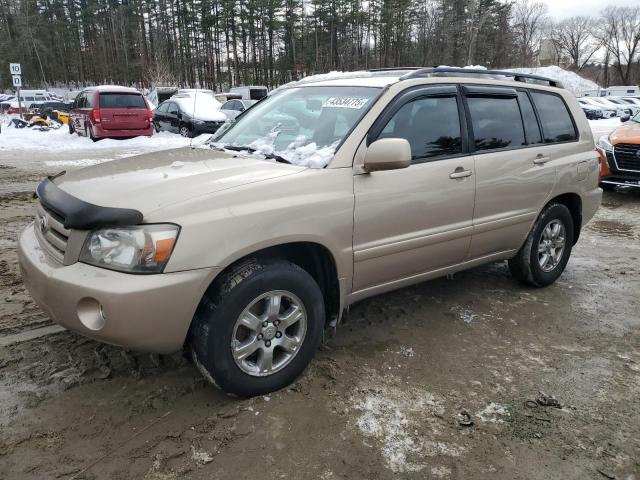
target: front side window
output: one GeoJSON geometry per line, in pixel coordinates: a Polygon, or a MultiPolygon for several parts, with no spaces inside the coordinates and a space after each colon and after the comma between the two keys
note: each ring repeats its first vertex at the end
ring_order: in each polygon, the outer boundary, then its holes
{"type": "Polygon", "coordinates": [[[457,99],[454,95],[444,97],[425,97],[414,100],[403,105],[389,121],[378,138],[403,138],[409,141],[414,162],[423,161],[430,158],[454,155],[462,153],[462,142],[457,99]]]}
{"type": "Polygon", "coordinates": [[[291,163],[319,168],[326,166],[333,156],[335,150],[346,135],[359,121],[380,92],[380,88],[347,86],[309,86],[287,88],[267,98],[236,119],[229,122],[218,131],[209,142],[210,147],[240,149],[287,161],[291,163]]]}
{"type": "Polygon", "coordinates": [[[468,105],[472,124],[474,141],[476,150],[488,150],[520,147],[526,144],[523,124],[517,99],[516,97],[501,98],[485,96],[467,98],[468,105]]]}
{"type": "Polygon", "coordinates": [[[168,102],[166,109],[167,113],[177,115],[178,113],[178,107],[175,103],[171,102],[169,104],[168,102]]]}
{"type": "Polygon", "coordinates": [[[578,136],[571,116],[564,102],[560,96],[551,93],[531,92],[531,95],[540,119],[544,136],[545,143],[552,143],[572,141],[577,140],[578,136]]]}

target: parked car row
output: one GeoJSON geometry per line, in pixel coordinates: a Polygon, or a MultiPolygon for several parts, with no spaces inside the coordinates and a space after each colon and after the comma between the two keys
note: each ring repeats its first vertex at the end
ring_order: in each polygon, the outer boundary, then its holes
{"type": "Polygon", "coordinates": [[[75,94],[73,102],[65,102],[61,96],[41,90],[35,91],[23,90],[20,94],[22,105],[21,110],[17,96],[11,95],[0,95],[0,106],[11,113],[37,114],[45,118],[49,117],[58,120],[59,113],[68,113],[63,122],[68,124],[69,133],[88,137],[95,141],[105,138],[127,138],[139,136],[151,136],[155,132],[167,131],[191,137],[205,133],[214,134],[226,121],[234,119],[267,95],[267,87],[253,86],[232,88],[230,92],[218,94],[206,89],[179,89],[175,87],[159,87],[150,92],[151,101],[135,88],[106,85],[86,88],[75,94]],[[153,101],[159,102],[156,108],[153,101]]]}
{"type": "Polygon", "coordinates": [[[613,118],[616,117],[633,117],[640,112],[640,98],[636,97],[610,97],[586,97],[578,98],[578,102],[588,119],[592,120],[613,118]]]}

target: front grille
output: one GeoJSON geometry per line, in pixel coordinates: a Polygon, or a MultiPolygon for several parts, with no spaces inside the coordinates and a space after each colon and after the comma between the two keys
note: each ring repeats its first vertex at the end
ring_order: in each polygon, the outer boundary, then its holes
{"type": "Polygon", "coordinates": [[[45,208],[42,204],[38,203],[35,226],[36,234],[41,244],[54,258],[62,263],[64,259],[65,254],[70,231],[63,227],[64,219],[55,213],[45,208]]]}
{"type": "Polygon", "coordinates": [[[619,144],[614,146],[614,157],[618,170],[622,170],[640,172],[640,145],[628,144],[619,144]]]}

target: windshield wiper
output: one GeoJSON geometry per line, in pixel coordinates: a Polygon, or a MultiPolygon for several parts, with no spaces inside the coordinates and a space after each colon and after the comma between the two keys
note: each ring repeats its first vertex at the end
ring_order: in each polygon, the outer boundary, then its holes
{"type": "MultiPolygon", "coordinates": [[[[217,147],[223,150],[242,151],[246,151],[250,153],[258,153],[269,159],[271,159],[281,163],[291,164],[291,162],[283,157],[279,155],[272,153],[268,154],[247,146],[226,145],[223,147],[217,147]]],[[[212,146],[212,148],[217,148],[215,147],[212,146]]]]}

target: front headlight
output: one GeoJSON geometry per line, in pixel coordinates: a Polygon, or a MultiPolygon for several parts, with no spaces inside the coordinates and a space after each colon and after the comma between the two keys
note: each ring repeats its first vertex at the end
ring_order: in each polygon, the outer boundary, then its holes
{"type": "Polygon", "coordinates": [[[601,136],[597,143],[597,147],[598,147],[607,152],[613,152],[613,145],[611,144],[607,135],[602,135],[604,136],[601,136]]]}
{"type": "Polygon", "coordinates": [[[80,256],[80,261],[95,266],[128,273],[160,273],[168,261],[172,252],[180,229],[177,225],[169,224],[151,224],[128,227],[103,228],[90,232],[85,241],[80,256]]]}

